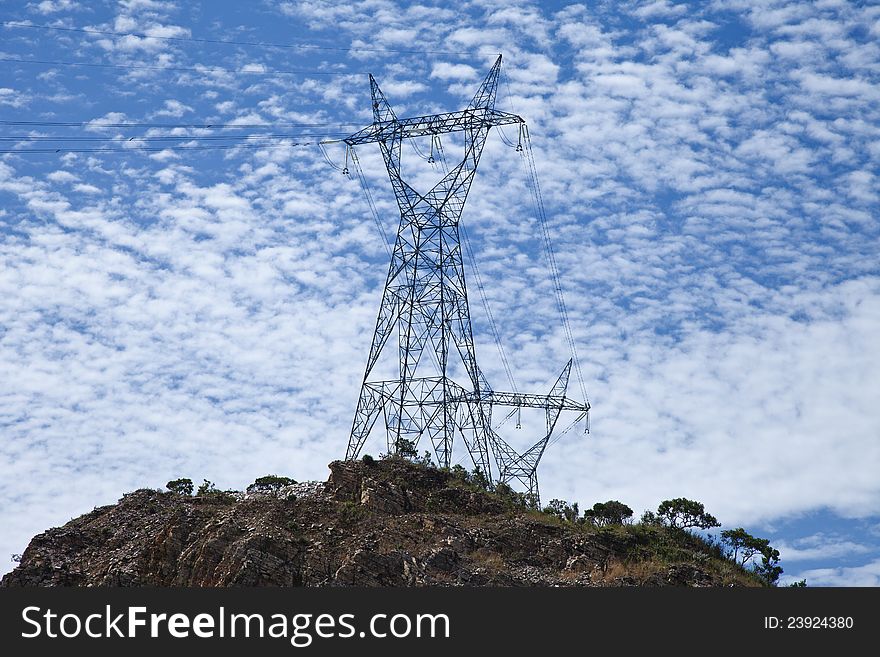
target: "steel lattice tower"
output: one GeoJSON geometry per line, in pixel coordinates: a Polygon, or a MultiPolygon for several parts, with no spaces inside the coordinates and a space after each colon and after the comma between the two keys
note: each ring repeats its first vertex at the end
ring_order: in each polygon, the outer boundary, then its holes
{"type": "Polygon", "coordinates": [[[540,395],[493,391],[477,364],[465,279],[459,222],[488,134],[493,126],[525,123],[521,117],[494,109],[501,59],[500,55],[466,109],[457,112],[398,119],[372,75],[370,81],[374,123],[343,140],[349,148],[368,143],[379,144],[400,212],[400,221],[345,458],[357,458],[380,413],[384,415],[388,453],[397,453],[402,438],[417,444],[422,435],[428,435],[440,466],[449,467],[455,435],[462,437],[475,465],[493,482],[519,481],[538,500],[536,468],[562,410],[588,413],[590,405],[565,398],[572,361],[564,369],[548,394],[540,395]],[[401,145],[405,139],[455,132],[465,133],[464,158],[424,195],[405,181],[401,174],[401,145]],[[492,406],[544,408],[546,412],[546,434],[521,455],[491,429],[492,406]],[[396,334],[400,376],[393,380],[371,380],[371,374],[381,353],[396,334]],[[450,358],[459,357],[469,380],[459,384],[449,376],[450,358]]]}

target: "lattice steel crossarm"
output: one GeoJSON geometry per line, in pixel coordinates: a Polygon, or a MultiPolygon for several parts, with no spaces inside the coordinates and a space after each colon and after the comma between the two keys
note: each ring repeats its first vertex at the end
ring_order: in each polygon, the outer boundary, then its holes
{"type": "Polygon", "coordinates": [[[518,393],[494,391],[478,394],[465,394],[468,401],[487,403],[497,406],[502,406],[526,408],[551,408],[565,411],[588,412],[591,408],[589,402],[584,403],[578,402],[565,396],[518,393]]]}
{"type": "Polygon", "coordinates": [[[469,130],[478,127],[490,128],[496,126],[525,123],[524,119],[517,115],[488,108],[472,108],[461,111],[389,121],[376,122],[342,140],[350,146],[386,141],[396,138],[404,139],[469,130]]]}

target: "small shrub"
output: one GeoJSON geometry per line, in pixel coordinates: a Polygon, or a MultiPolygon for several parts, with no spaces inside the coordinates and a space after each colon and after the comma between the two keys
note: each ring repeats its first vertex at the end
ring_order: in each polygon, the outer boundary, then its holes
{"type": "Polygon", "coordinates": [[[201,502],[208,502],[212,504],[230,504],[236,502],[235,491],[224,491],[219,489],[210,481],[205,479],[198,489],[196,495],[201,498],[201,502]]]}
{"type": "Polygon", "coordinates": [[[339,511],[340,520],[341,520],[343,524],[352,524],[363,519],[367,516],[367,509],[362,505],[353,501],[345,501],[340,504],[339,511]]]}
{"type": "Polygon", "coordinates": [[[450,473],[453,479],[459,480],[465,483],[468,483],[470,478],[469,474],[465,468],[458,464],[454,464],[450,470],[450,473]]]}
{"type": "Polygon", "coordinates": [[[523,499],[524,505],[527,509],[534,510],[539,510],[540,505],[538,496],[534,493],[521,493],[523,499]]]}
{"type": "Polygon", "coordinates": [[[196,494],[200,496],[204,496],[218,493],[220,492],[216,487],[213,482],[206,479],[204,479],[202,484],[199,487],[196,494]]]}
{"type": "Polygon", "coordinates": [[[372,467],[376,464],[376,460],[371,455],[367,454],[366,454],[362,457],[362,461],[364,465],[372,467]]]}
{"type": "Polygon", "coordinates": [[[501,555],[485,547],[482,547],[471,553],[470,558],[478,567],[482,567],[491,572],[506,571],[506,563],[501,555]]]}
{"type": "Polygon", "coordinates": [[[425,510],[430,513],[438,513],[443,511],[443,505],[441,501],[436,494],[432,494],[427,497],[425,504],[425,510]]]}
{"type": "Polygon", "coordinates": [[[173,480],[166,483],[166,488],[173,493],[185,496],[191,496],[193,492],[193,483],[191,479],[187,478],[181,478],[179,479],[173,480]]]}
{"type": "Polygon", "coordinates": [[[514,491],[507,483],[500,483],[495,486],[494,493],[502,502],[506,507],[516,509],[526,508],[528,505],[525,494],[514,491]]]}
{"type": "Polygon", "coordinates": [[[566,500],[554,499],[543,509],[544,513],[551,515],[568,522],[577,522],[579,519],[579,510],[577,502],[570,504],[566,500]]]}

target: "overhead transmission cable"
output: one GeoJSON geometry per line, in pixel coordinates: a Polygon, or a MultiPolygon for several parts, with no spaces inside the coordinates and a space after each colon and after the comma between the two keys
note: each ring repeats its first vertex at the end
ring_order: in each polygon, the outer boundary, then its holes
{"type": "MultiPolygon", "coordinates": [[[[374,199],[354,148],[347,145],[348,155],[359,181],[361,188],[379,234],[384,248],[390,259],[392,256],[392,247],[379,215],[374,199]]],[[[345,172],[345,168],[341,171],[345,172]]]]}
{"type": "Polygon", "coordinates": [[[155,136],[116,136],[112,137],[82,136],[21,135],[17,136],[0,136],[0,142],[103,142],[118,143],[182,141],[250,141],[272,139],[279,139],[323,138],[327,136],[322,134],[270,134],[262,135],[258,134],[246,135],[177,135],[155,136]]]}
{"type": "Polygon", "coordinates": [[[583,411],[577,415],[573,421],[564,429],[560,432],[556,432],[551,440],[546,445],[545,449],[554,445],[572,429],[583,419],[586,419],[589,427],[589,411],[583,411]]]}
{"type": "Polygon", "coordinates": [[[129,153],[133,152],[196,151],[249,149],[285,148],[316,145],[318,142],[293,142],[291,143],[263,143],[257,144],[251,143],[178,146],[159,146],[155,147],[137,146],[125,148],[96,147],[86,148],[76,148],[66,147],[56,148],[50,147],[19,149],[0,149],[0,154],[55,154],[78,153],[129,153]]]}
{"type": "Polygon", "coordinates": [[[525,145],[524,153],[527,166],[527,174],[533,197],[536,215],[541,232],[544,251],[548,262],[557,303],[562,320],[565,334],[568,341],[584,401],[588,400],[576,346],[571,328],[569,316],[564,298],[559,270],[551,240],[544,203],[539,184],[532,146],[529,134],[528,127],[522,126],[522,139],[525,145]]]}
{"type": "Polygon", "coordinates": [[[361,124],[347,123],[292,123],[278,122],[253,124],[231,123],[159,123],[137,122],[103,122],[99,119],[88,121],[69,122],[53,121],[0,120],[0,125],[22,126],[57,127],[119,128],[180,128],[203,129],[237,128],[244,129],[293,127],[310,128],[356,126],[361,124]]]}
{"type": "Polygon", "coordinates": [[[160,135],[155,134],[139,135],[52,134],[6,135],[0,136],[0,144],[16,143],[16,147],[0,148],[0,153],[114,153],[200,150],[230,150],[238,148],[278,148],[316,145],[320,140],[345,134],[341,132],[314,132],[323,127],[339,130],[346,124],[334,123],[242,124],[230,123],[195,123],[187,124],[120,122],[116,123],[84,122],[0,120],[0,126],[13,126],[23,128],[88,128],[97,130],[104,129],[176,129],[209,130],[255,128],[260,129],[285,127],[299,128],[305,131],[238,134],[214,134],[160,135]],[[150,145],[168,143],[162,147],[150,145]],[[47,146],[54,143],[60,146],[47,146]]]}

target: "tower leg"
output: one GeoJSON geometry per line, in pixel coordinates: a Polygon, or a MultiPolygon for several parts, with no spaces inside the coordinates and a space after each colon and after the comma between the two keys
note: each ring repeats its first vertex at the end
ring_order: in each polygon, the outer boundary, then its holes
{"type": "Polygon", "coordinates": [[[492,471],[487,440],[485,438],[485,427],[486,421],[481,403],[467,402],[462,402],[459,409],[459,429],[466,446],[469,451],[475,466],[479,468],[489,481],[492,481],[492,471]]]}
{"type": "Polygon", "coordinates": [[[540,509],[541,505],[538,484],[537,471],[533,469],[529,477],[528,493],[529,503],[540,509]]]}
{"type": "Polygon", "coordinates": [[[362,386],[346,453],[346,460],[353,460],[357,458],[383,406],[383,394],[365,382],[362,386]]]}

